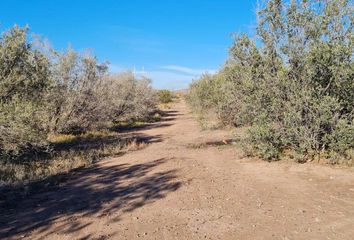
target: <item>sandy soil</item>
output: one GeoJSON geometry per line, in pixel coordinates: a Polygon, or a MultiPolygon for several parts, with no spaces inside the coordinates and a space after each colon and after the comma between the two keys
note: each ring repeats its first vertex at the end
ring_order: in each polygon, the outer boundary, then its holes
{"type": "Polygon", "coordinates": [[[149,143],[147,147],[141,150],[128,153],[117,158],[104,160],[91,168],[78,170],[56,188],[36,193],[18,203],[12,208],[0,209],[0,239],[139,239],[322,239],[354,239],[354,170],[309,164],[302,165],[288,162],[271,163],[245,158],[237,147],[230,145],[222,146],[222,141],[231,138],[230,133],[224,130],[202,131],[185,104],[182,102],[175,105],[161,122],[136,130],[135,135],[143,134],[149,143]]]}

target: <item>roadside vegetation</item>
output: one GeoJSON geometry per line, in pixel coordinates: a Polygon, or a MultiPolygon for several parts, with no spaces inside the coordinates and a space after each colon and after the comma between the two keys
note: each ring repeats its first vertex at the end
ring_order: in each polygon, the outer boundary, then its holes
{"type": "Polygon", "coordinates": [[[165,90],[165,89],[163,90],[159,90],[158,92],[159,102],[163,104],[171,103],[173,100],[173,93],[169,90],[165,90]]]}
{"type": "Polygon", "coordinates": [[[300,162],[315,160],[353,165],[354,155],[354,9],[352,1],[344,0],[333,0],[319,1],[311,0],[291,1],[269,0],[260,5],[257,21],[256,36],[252,37],[243,34],[235,35],[234,41],[229,51],[229,57],[222,69],[214,75],[206,74],[191,84],[187,98],[194,111],[203,119],[210,119],[211,115],[222,125],[247,128],[248,132],[244,145],[246,154],[263,158],[267,160],[277,160],[288,156],[300,162]]]}
{"type": "Polygon", "coordinates": [[[165,89],[161,89],[163,90],[158,90],[157,93],[159,105],[158,105],[160,109],[164,109],[164,110],[172,108],[171,107],[171,103],[177,101],[177,97],[175,93],[172,91],[165,89]]]}
{"type": "Polygon", "coordinates": [[[112,75],[108,73],[108,63],[100,63],[95,56],[88,51],[81,53],[77,52],[70,47],[64,51],[57,51],[51,48],[46,42],[34,36],[30,36],[27,27],[23,28],[16,26],[2,34],[0,41],[0,184],[19,183],[40,179],[78,167],[90,164],[105,156],[118,154],[125,145],[129,144],[130,140],[122,138],[117,130],[116,126],[127,123],[150,120],[155,112],[157,104],[157,96],[151,85],[150,80],[145,78],[137,78],[130,72],[112,75]]]}

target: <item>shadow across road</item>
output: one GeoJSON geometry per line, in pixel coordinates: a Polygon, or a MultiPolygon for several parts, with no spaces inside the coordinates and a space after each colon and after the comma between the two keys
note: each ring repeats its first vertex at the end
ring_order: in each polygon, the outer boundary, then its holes
{"type": "MultiPolygon", "coordinates": [[[[56,184],[50,189],[44,189],[46,186],[40,183],[36,183],[37,191],[24,199],[16,199],[16,204],[7,203],[0,206],[0,239],[11,238],[20,236],[25,237],[33,230],[38,230],[43,233],[51,229],[47,235],[54,234],[67,234],[75,232],[85,228],[92,224],[86,216],[93,216],[93,219],[100,218],[108,215],[112,216],[110,221],[119,221],[122,216],[126,213],[134,210],[164,197],[168,194],[175,191],[181,187],[182,183],[177,180],[177,170],[172,170],[156,172],[155,168],[165,163],[169,159],[162,158],[150,162],[139,164],[125,164],[110,166],[107,164],[102,164],[86,168],[74,170],[69,174],[65,174],[65,181],[61,185],[56,184]]],[[[89,239],[90,235],[85,237],[89,239]]],[[[46,182],[50,182],[47,178],[46,182]]]]}

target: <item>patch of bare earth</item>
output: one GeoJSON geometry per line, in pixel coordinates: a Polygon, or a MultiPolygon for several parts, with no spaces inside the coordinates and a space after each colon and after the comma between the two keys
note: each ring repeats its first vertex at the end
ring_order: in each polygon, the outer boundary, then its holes
{"type": "Polygon", "coordinates": [[[105,160],[90,168],[77,170],[57,187],[34,194],[13,204],[1,206],[0,225],[0,239],[135,239],[139,238],[144,239],[354,239],[354,171],[350,169],[343,169],[317,165],[282,162],[270,163],[244,158],[236,146],[219,144],[224,141],[229,144],[231,136],[226,130],[202,131],[184,103],[182,102],[175,105],[161,122],[135,131],[153,139],[146,148],[112,159],[105,160]]]}

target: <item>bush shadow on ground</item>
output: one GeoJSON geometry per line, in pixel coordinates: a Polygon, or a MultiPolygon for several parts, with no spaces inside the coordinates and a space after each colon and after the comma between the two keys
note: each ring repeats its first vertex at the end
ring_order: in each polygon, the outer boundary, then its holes
{"type": "MultiPolygon", "coordinates": [[[[127,146],[132,151],[131,145],[136,146],[136,150],[140,149],[148,144],[155,143],[163,141],[162,136],[158,134],[147,134],[141,131],[171,126],[174,123],[164,123],[165,120],[172,120],[166,115],[156,122],[139,125],[140,126],[111,129],[95,132],[89,132],[85,134],[75,135],[58,135],[56,141],[51,142],[50,151],[39,151],[34,153],[26,154],[9,162],[10,164],[5,163],[0,169],[0,184],[6,185],[8,185],[34,181],[67,171],[71,169],[96,162],[103,158],[113,156],[120,156],[125,150],[127,146]],[[66,165],[66,169],[61,169],[57,167],[59,161],[61,165],[66,165]],[[29,175],[27,176],[25,172],[35,172],[40,174],[29,175]]],[[[0,194],[3,187],[0,186],[0,194]]],[[[4,197],[0,195],[0,201],[4,197]]]]}
{"type": "Polygon", "coordinates": [[[12,237],[27,236],[32,230],[38,230],[41,232],[47,232],[50,228],[55,229],[45,234],[70,234],[85,228],[93,223],[85,217],[90,217],[98,218],[112,214],[112,221],[118,221],[124,213],[130,212],[149,203],[165,197],[169,193],[173,192],[180,188],[182,183],[177,180],[177,170],[172,170],[157,172],[152,171],[157,167],[165,163],[169,159],[158,159],[153,161],[141,164],[124,164],[111,166],[107,165],[99,166],[95,166],[73,170],[69,173],[61,176],[61,181],[66,180],[61,186],[54,184],[48,191],[45,187],[48,182],[55,181],[54,179],[48,179],[41,182],[35,183],[30,187],[38,189],[36,192],[22,199],[15,199],[0,206],[1,215],[0,224],[0,239],[12,237]],[[56,223],[53,228],[54,221],[56,223]]]}
{"type": "MultiPolygon", "coordinates": [[[[175,180],[177,171],[173,170],[155,173],[150,173],[154,168],[166,162],[166,159],[159,159],[148,163],[131,165],[125,164],[114,166],[102,166],[94,165],[88,168],[83,167],[72,170],[67,173],[56,174],[20,187],[4,186],[0,188],[0,239],[20,236],[25,236],[35,229],[45,232],[57,221],[61,222],[55,225],[55,233],[72,233],[89,226],[91,222],[82,222],[78,220],[78,215],[82,217],[94,215],[100,217],[110,214],[129,212],[146,204],[163,197],[167,194],[176,190],[181,186],[181,182],[175,180]]],[[[170,123],[166,124],[164,120],[171,118],[167,113],[159,122],[147,124],[138,128],[134,128],[114,134],[85,136],[53,144],[56,153],[71,152],[82,153],[99,150],[106,146],[124,145],[130,142],[144,143],[148,144],[162,141],[162,135],[150,135],[137,131],[170,126],[170,123]]],[[[119,221],[120,216],[116,216],[114,221],[119,221]]],[[[121,151],[119,155],[125,154],[121,151]]]]}
{"type": "Polygon", "coordinates": [[[161,119],[157,121],[147,122],[139,122],[141,123],[137,124],[134,122],[129,123],[121,125],[119,123],[118,125],[111,128],[109,129],[112,131],[122,133],[127,133],[139,131],[148,130],[158,128],[168,127],[173,125],[173,123],[168,123],[166,122],[171,122],[175,120],[177,116],[181,115],[178,111],[172,110],[165,110],[163,111],[159,111],[158,114],[161,115],[161,119]]]}

